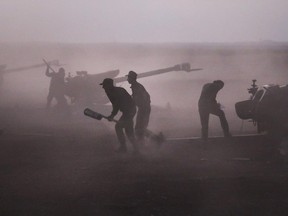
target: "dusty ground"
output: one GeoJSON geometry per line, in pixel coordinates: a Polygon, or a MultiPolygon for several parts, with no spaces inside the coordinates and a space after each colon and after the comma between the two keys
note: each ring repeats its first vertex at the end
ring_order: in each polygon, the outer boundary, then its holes
{"type": "Polygon", "coordinates": [[[155,149],[152,143],[142,150],[141,156],[135,156],[131,152],[121,155],[114,152],[117,142],[114,132],[103,124],[97,123],[91,120],[71,120],[50,116],[40,119],[37,113],[33,115],[15,112],[6,115],[4,119],[9,119],[9,115],[13,115],[13,121],[9,121],[8,127],[0,137],[1,148],[0,155],[1,176],[0,197],[0,215],[6,216],[38,216],[109,215],[177,216],[200,215],[288,215],[288,176],[286,164],[272,159],[270,154],[268,141],[262,137],[234,138],[227,140],[219,138],[212,140],[205,144],[197,140],[167,140],[160,149],[155,149]]]}

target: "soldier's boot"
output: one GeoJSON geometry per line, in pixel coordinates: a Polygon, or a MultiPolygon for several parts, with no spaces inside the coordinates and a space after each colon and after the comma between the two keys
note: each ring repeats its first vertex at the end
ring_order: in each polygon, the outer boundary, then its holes
{"type": "Polygon", "coordinates": [[[158,133],[160,134],[154,136],[154,140],[156,143],[158,148],[160,148],[164,142],[165,140],[165,138],[162,132],[158,133]]]}

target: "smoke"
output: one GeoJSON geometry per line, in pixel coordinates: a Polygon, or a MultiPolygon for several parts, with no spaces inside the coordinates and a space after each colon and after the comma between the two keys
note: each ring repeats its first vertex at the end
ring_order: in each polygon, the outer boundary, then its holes
{"type": "MultiPolygon", "coordinates": [[[[58,59],[68,73],[75,77],[76,71],[84,70],[91,74],[95,74],[111,70],[120,69],[120,76],[126,75],[130,69],[140,73],[169,67],[186,62],[190,63],[192,68],[202,68],[203,70],[189,72],[177,71],[145,78],[139,79],[150,94],[153,106],[150,126],[156,130],[172,131],[177,129],[179,136],[185,135],[196,135],[199,131],[199,120],[197,106],[198,99],[203,85],[217,79],[221,79],[225,82],[225,86],[219,93],[217,98],[222,105],[233,130],[239,130],[242,123],[235,114],[234,106],[236,102],[250,98],[246,88],[250,87],[252,79],[256,79],[259,86],[270,83],[281,84],[286,84],[287,76],[288,52],[286,47],[281,44],[151,44],[44,44],[40,43],[18,44],[1,44],[1,64],[7,64],[7,69],[41,63],[43,57],[47,60],[58,59]]],[[[1,91],[1,107],[12,107],[36,109],[44,109],[49,86],[49,78],[44,75],[45,67],[4,74],[4,81],[1,91]]],[[[218,120],[211,117],[211,125],[215,125],[216,134],[220,126],[218,120]]],[[[127,82],[117,83],[131,93],[130,87],[127,82]]],[[[99,80],[96,86],[103,80],[99,80]]]]}

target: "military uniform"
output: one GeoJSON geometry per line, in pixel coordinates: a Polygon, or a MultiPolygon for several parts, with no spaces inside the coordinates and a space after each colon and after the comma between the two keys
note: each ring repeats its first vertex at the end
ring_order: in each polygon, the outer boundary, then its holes
{"type": "Polygon", "coordinates": [[[125,152],[127,149],[125,136],[123,130],[124,129],[127,136],[129,140],[132,144],[135,152],[138,152],[138,147],[135,139],[133,123],[133,119],[136,113],[136,107],[134,102],[132,98],[129,94],[125,89],[121,87],[117,87],[113,86],[113,80],[111,79],[104,79],[103,83],[101,83],[103,86],[108,97],[112,104],[113,108],[111,115],[107,118],[112,119],[118,112],[118,111],[122,112],[122,115],[119,120],[115,125],[115,130],[120,144],[120,148],[118,150],[121,152],[125,152]],[[112,87],[111,84],[111,80],[112,82],[112,87]]]}
{"type": "Polygon", "coordinates": [[[55,98],[57,101],[58,108],[63,108],[67,106],[67,101],[65,97],[65,82],[64,78],[65,76],[65,72],[63,68],[60,68],[58,73],[53,72],[49,72],[49,70],[48,66],[45,75],[46,73],[46,76],[51,78],[50,82],[49,91],[47,98],[47,103],[46,107],[49,108],[51,104],[53,98],[55,98]]]}
{"type": "Polygon", "coordinates": [[[203,86],[201,94],[198,103],[200,118],[202,128],[201,133],[203,139],[207,139],[208,137],[208,133],[209,115],[211,114],[215,115],[219,117],[222,129],[225,137],[230,137],[231,135],[229,131],[229,127],[223,110],[221,110],[220,104],[217,103],[216,98],[218,91],[222,89],[224,85],[224,83],[221,81],[215,81],[212,83],[208,83],[203,86]],[[222,87],[221,86],[220,88],[218,83],[223,83],[222,87]]]}
{"type": "Polygon", "coordinates": [[[132,93],[132,97],[138,109],[137,113],[135,129],[136,135],[138,139],[138,140],[143,141],[148,126],[150,115],[151,110],[150,99],[150,95],[142,85],[136,81],[131,84],[132,93]]]}

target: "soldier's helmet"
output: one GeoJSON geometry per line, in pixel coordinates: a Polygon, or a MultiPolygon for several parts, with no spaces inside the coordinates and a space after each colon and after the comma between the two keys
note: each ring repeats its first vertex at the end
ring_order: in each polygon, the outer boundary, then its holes
{"type": "Polygon", "coordinates": [[[214,85],[215,83],[219,89],[222,89],[224,86],[224,82],[221,80],[217,80],[213,81],[214,85]]]}
{"type": "Polygon", "coordinates": [[[107,88],[108,86],[108,88],[113,86],[114,84],[113,83],[113,79],[109,78],[105,78],[102,83],[99,84],[103,86],[103,88],[107,88]]]}
{"type": "Polygon", "coordinates": [[[61,69],[60,67],[58,71],[59,75],[65,76],[65,69],[61,67],[61,69]]]}
{"type": "Polygon", "coordinates": [[[126,75],[128,78],[135,79],[136,81],[137,77],[137,73],[133,71],[129,71],[128,75],[126,75]]]}

